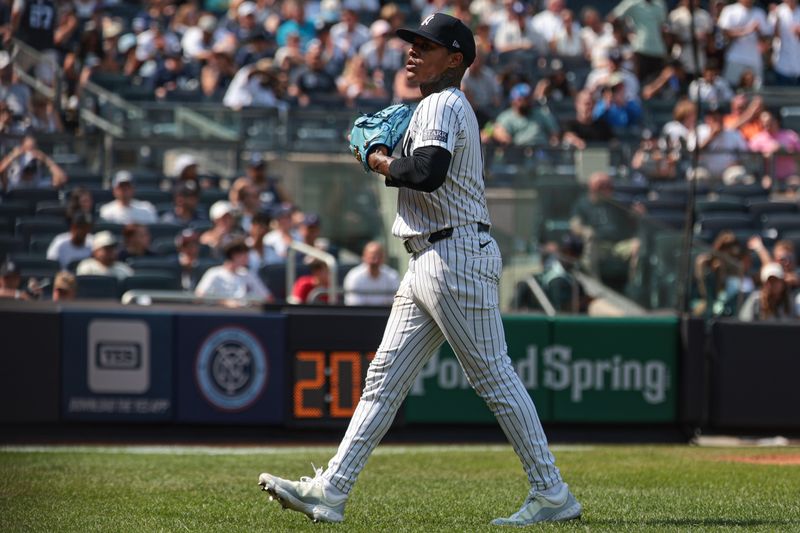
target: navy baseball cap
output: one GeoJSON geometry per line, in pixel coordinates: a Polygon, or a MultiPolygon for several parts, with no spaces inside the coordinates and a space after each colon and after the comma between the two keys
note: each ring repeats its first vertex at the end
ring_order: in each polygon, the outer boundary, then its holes
{"type": "Polygon", "coordinates": [[[443,13],[435,13],[425,18],[417,29],[402,28],[396,31],[397,36],[406,41],[413,43],[414,38],[418,36],[429,40],[446,48],[452,52],[459,52],[463,54],[465,67],[471,65],[475,58],[476,52],[474,37],[471,31],[461,20],[443,13]]]}

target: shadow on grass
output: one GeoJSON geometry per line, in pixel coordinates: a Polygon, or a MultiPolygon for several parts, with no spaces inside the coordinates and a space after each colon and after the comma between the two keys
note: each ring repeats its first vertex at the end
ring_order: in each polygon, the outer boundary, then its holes
{"type": "Polygon", "coordinates": [[[737,519],[715,518],[676,518],[674,519],[656,519],[639,521],[633,520],[605,519],[595,520],[591,520],[592,524],[615,526],[628,526],[636,524],[651,526],[685,526],[689,527],[693,526],[700,527],[705,526],[728,527],[780,526],[793,526],[800,525],[800,520],[786,519],[737,519]]]}

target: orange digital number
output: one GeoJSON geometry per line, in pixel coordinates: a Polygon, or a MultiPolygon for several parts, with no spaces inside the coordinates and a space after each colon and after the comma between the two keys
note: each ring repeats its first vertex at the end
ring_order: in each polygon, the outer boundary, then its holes
{"type": "Polygon", "coordinates": [[[319,352],[311,351],[309,352],[298,352],[296,355],[297,360],[303,362],[310,362],[314,363],[314,377],[297,381],[294,386],[294,416],[297,418],[323,418],[323,409],[316,407],[305,407],[305,390],[323,390],[325,381],[325,356],[324,352],[319,352]]]}
{"type": "Polygon", "coordinates": [[[361,389],[361,354],[357,352],[333,352],[331,355],[331,400],[330,413],[333,418],[348,418],[352,416],[360,397],[361,389]],[[341,406],[341,386],[340,381],[341,367],[342,363],[349,363],[351,367],[351,388],[350,392],[351,400],[349,408],[341,406]]]}

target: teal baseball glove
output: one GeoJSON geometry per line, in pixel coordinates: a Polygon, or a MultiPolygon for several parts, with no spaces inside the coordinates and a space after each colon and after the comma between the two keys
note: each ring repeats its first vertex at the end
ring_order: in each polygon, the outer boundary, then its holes
{"type": "Polygon", "coordinates": [[[374,113],[364,115],[356,119],[349,138],[351,151],[355,157],[362,165],[366,173],[371,171],[368,165],[368,155],[375,148],[379,146],[386,146],[390,154],[402,138],[410,122],[412,112],[410,106],[403,104],[396,104],[374,113]]]}

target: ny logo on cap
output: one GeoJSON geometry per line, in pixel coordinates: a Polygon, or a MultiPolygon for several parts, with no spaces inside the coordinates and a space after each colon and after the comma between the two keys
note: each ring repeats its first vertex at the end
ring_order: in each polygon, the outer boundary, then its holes
{"type": "Polygon", "coordinates": [[[435,15],[436,14],[432,14],[425,18],[421,24],[421,26],[425,26],[427,25],[434,19],[435,15]]]}

